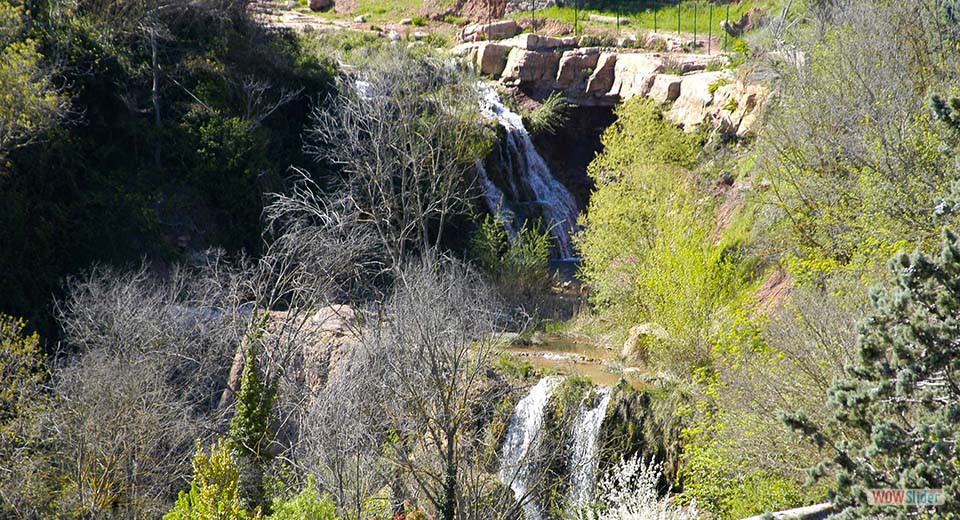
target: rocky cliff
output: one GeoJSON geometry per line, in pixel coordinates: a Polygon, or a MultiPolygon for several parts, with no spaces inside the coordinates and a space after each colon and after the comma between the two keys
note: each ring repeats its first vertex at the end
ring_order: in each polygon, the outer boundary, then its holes
{"type": "MultiPolygon", "coordinates": [[[[455,52],[474,66],[477,71],[506,85],[520,88],[527,92],[562,91],[569,102],[582,106],[612,106],[621,101],[637,96],[645,96],[670,106],[666,116],[688,131],[693,131],[705,123],[727,135],[746,136],[750,134],[768,92],[765,86],[742,81],[728,68],[726,56],[673,52],[649,52],[632,49],[582,46],[582,39],[546,37],[530,34],[521,34],[510,38],[497,41],[468,42],[455,47],[455,52]]],[[[671,47],[666,41],[662,46],[671,47]]]]}

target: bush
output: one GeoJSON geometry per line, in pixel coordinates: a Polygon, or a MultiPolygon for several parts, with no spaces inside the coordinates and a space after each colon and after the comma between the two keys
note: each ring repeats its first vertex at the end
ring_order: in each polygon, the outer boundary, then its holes
{"type": "Polygon", "coordinates": [[[669,494],[661,496],[658,488],[661,477],[661,465],[653,461],[647,462],[640,457],[627,459],[621,459],[620,463],[603,477],[598,484],[596,504],[592,509],[582,512],[578,516],[584,519],[595,520],[645,520],[649,519],[668,520],[696,520],[695,504],[689,509],[676,505],[669,494]]]}
{"type": "Polygon", "coordinates": [[[272,511],[268,518],[270,520],[338,520],[333,501],[328,497],[320,497],[317,491],[314,479],[310,476],[301,492],[295,496],[285,500],[276,497],[272,504],[272,511]]]}
{"type": "Polygon", "coordinates": [[[241,502],[239,487],[240,472],[228,444],[222,443],[212,445],[209,456],[198,443],[193,463],[194,472],[189,491],[181,491],[172,510],[163,516],[163,520],[209,520],[223,518],[229,518],[233,520],[248,520],[261,519],[262,515],[259,511],[253,512],[246,509],[241,502]]]}
{"type": "Polygon", "coordinates": [[[541,310],[543,297],[553,284],[554,278],[549,268],[551,239],[549,234],[536,225],[529,224],[520,229],[512,239],[508,235],[506,224],[501,217],[488,215],[484,219],[471,241],[471,252],[475,262],[493,279],[499,292],[509,303],[519,305],[531,312],[541,310]]]}
{"type": "MultiPolygon", "coordinates": [[[[870,490],[879,488],[942,489],[946,497],[954,497],[960,492],[960,468],[956,463],[960,454],[957,441],[960,437],[960,389],[954,379],[960,358],[960,351],[955,346],[960,330],[956,317],[960,309],[960,289],[956,282],[960,274],[960,240],[948,230],[943,238],[940,254],[934,258],[919,251],[894,257],[888,265],[896,283],[889,287],[879,287],[871,293],[871,314],[862,322],[857,343],[858,361],[849,366],[842,377],[835,379],[827,397],[834,413],[837,427],[818,425],[801,412],[789,415],[786,420],[821,449],[827,449],[831,456],[813,472],[815,476],[823,476],[826,471],[836,471],[836,506],[841,512],[837,518],[894,518],[902,515],[900,508],[872,506],[867,502],[870,490]]],[[[960,504],[949,498],[943,506],[914,507],[917,514],[949,518],[960,514],[960,504]]]]}
{"type": "Polygon", "coordinates": [[[524,126],[534,135],[541,134],[553,134],[567,122],[568,118],[567,112],[571,105],[564,99],[562,94],[558,92],[553,92],[540,104],[532,110],[525,112],[523,115],[524,126]]]}

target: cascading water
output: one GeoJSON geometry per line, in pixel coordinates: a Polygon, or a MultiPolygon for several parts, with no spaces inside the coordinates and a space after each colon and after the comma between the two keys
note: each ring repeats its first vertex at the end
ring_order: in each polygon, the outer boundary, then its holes
{"type": "Polygon", "coordinates": [[[518,501],[524,500],[524,515],[526,520],[540,520],[541,514],[536,502],[527,495],[536,483],[530,465],[531,460],[537,456],[541,442],[540,434],[543,423],[545,408],[553,392],[563,382],[563,377],[554,376],[541,379],[516,406],[512,417],[501,450],[499,478],[504,484],[509,485],[518,501]]]}
{"type": "Polygon", "coordinates": [[[598,440],[601,428],[612,395],[608,388],[599,388],[593,399],[586,399],[581,403],[576,420],[573,425],[572,439],[570,444],[571,452],[567,464],[570,477],[570,485],[568,493],[568,502],[574,506],[584,506],[588,505],[594,493],[598,467],[598,440]]]}
{"type": "Polygon", "coordinates": [[[525,220],[541,218],[544,224],[551,228],[560,258],[569,258],[573,256],[571,237],[579,212],[575,198],[566,187],[555,178],[542,156],[538,153],[520,115],[513,112],[504,105],[496,91],[492,87],[484,85],[481,100],[481,111],[497,120],[507,135],[501,152],[504,174],[499,176],[492,176],[481,164],[477,169],[482,181],[488,206],[492,212],[509,213],[504,219],[511,223],[507,230],[515,234],[520,224],[512,216],[525,220]]]}

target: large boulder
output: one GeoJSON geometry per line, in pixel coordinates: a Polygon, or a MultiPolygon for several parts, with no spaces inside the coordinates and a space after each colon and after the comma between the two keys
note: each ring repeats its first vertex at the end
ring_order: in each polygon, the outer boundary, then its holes
{"type": "Polygon", "coordinates": [[[564,52],[559,61],[559,66],[556,81],[556,87],[563,89],[572,89],[583,90],[590,75],[596,67],[600,56],[598,48],[587,48],[564,52]]]}
{"type": "Polygon", "coordinates": [[[675,101],[679,97],[681,87],[682,79],[679,75],[663,74],[658,74],[655,78],[648,95],[652,99],[660,103],[666,103],[675,101]]]}
{"type": "Polygon", "coordinates": [[[334,7],[334,0],[309,0],[308,5],[309,9],[315,11],[320,11],[329,9],[334,7]]]}
{"type": "Polygon", "coordinates": [[[558,49],[576,44],[576,40],[553,37],[543,36],[531,33],[523,33],[502,42],[505,45],[527,50],[538,50],[542,51],[558,49]]]}
{"type": "MultiPolygon", "coordinates": [[[[285,393],[314,393],[321,389],[336,371],[342,369],[348,354],[359,342],[357,314],[349,305],[331,305],[321,309],[311,316],[294,312],[272,311],[265,313],[267,320],[263,329],[258,331],[263,346],[267,349],[266,356],[275,359],[283,359],[286,368],[282,384],[293,386],[282,389],[285,393]]],[[[248,346],[245,340],[237,349],[228,377],[227,385],[220,398],[219,407],[223,409],[231,405],[239,388],[244,366],[244,359],[248,346]]]]}
{"type": "Polygon", "coordinates": [[[499,77],[503,72],[506,65],[508,53],[510,52],[510,48],[503,45],[491,43],[484,43],[477,48],[476,57],[476,68],[479,73],[494,77],[499,77]]]}
{"type": "Polygon", "coordinates": [[[662,72],[664,68],[664,61],[658,54],[640,53],[624,53],[617,57],[614,73],[614,81],[610,91],[610,95],[615,95],[625,100],[637,96],[644,96],[648,94],[658,73],[662,72]]]}
{"type": "Polygon", "coordinates": [[[465,42],[487,40],[500,40],[512,37],[520,31],[520,28],[515,20],[504,20],[485,24],[478,24],[470,25],[461,30],[459,36],[461,41],[465,42]]]}
{"type": "Polygon", "coordinates": [[[656,344],[668,340],[668,332],[661,326],[654,323],[645,323],[632,327],[629,331],[628,338],[624,343],[621,355],[627,363],[634,364],[646,364],[649,360],[649,350],[656,344]]]}
{"type": "Polygon", "coordinates": [[[601,53],[595,68],[587,83],[586,92],[588,95],[601,96],[610,91],[614,83],[616,63],[618,56],[616,53],[601,53]]]}
{"type": "Polygon", "coordinates": [[[715,91],[718,90],[718,85],[731,81],[731,74],[727,71],[716,71],[712,72],[704,72],[683,76],[679,95],[667,115],[669,119],[683,127],[685,131],[691,132],[699,125],[708,119],[710,115],[714,111],[712,105],[715,91]]]}
{"type": "Polygon", "coordinates": [[[559,66],[560,55],[553,52],[528,51],[521,48],[511,48],[502,77],[504,81],[515,83],[536,83],[540,86],[551,87],[556,77],[559,66]]]}

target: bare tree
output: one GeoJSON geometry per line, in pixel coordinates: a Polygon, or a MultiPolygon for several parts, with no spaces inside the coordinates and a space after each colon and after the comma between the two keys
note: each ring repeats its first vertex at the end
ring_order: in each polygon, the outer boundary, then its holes
{"type": "Polygon", "coordinates": [[[427,56],[415,57],[401,47],[387,47],[356,76],[340,77],[340,94],[315,111],[315,124],[309,134],[308,151],[342,169],[345,194],[376,234],[392,266],[399,266],[410,252],[427,251],[441,242],[444,229],[454,213],[465,208],[469,200],[469,174],[487,144],[480,118],[475,84],[447,60],[427,56]]]}
{"type": "MultiPolygon", "coordinates": [[[[368,415],[375,420],[347,423],[350,428],[370,428],[382,449],[382,457],[389,463],[398,492],[423,498],[442,519],[488,517],[512,500],[508,489],[495,481],[495,448],[483,429],[483,411],[498,401],[498,394],[509,390],[491,379],[490,362],[495,349],[491,334],[499,323],[491,293],[480,277],[454,260],[430,258],[407,265],[400,271],[394,292],[383,305],[371,310],[361,341],[341,376],[348,389],[352,380],[361,403],[357,416],[368,415]]],[[[339,393],[344,388],[335,383],[329,387],[328,403],[351,398],[339,393]]]]}
{"type": "Polygon", "coordinates": [[[215,433],[223,420],[215,413],[215,392],[224,385],[229,358],[244,330],[244,323],[226,309],[218,294],[203,290],[196,274],[177,269],[168,280],[158,280],[143,269],[127,274],[98,268],[88,276],[71,281],[68,297],[57,305],[66,340],[77,354],[57,357],[51,372],[51,407],[41,421],[62,486],[59,492],[59,508],[81,517],[120,516],[134,518],[156,517],[167,509],[169,502],[189,473],[194,443],[215,433]]]}

